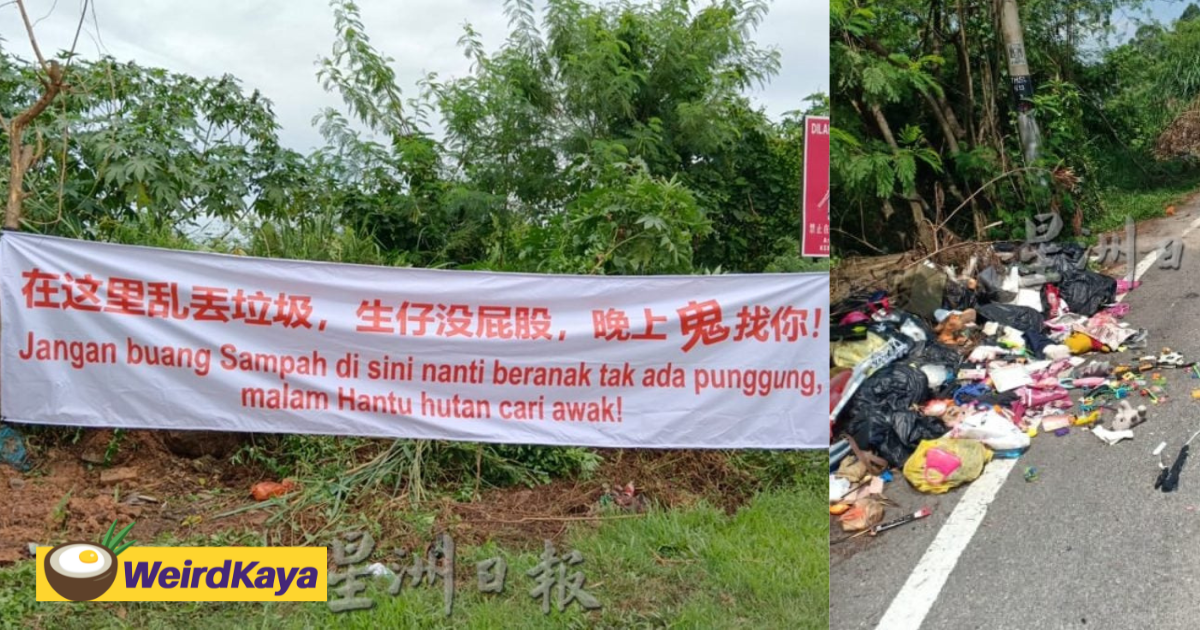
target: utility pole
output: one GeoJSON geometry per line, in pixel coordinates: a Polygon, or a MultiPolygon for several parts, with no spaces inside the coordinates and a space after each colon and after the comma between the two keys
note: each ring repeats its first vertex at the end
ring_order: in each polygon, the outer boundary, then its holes
{"type": "Polygon", "coordinates": [[[1026,162],[1031,163],[1036,159],[1041,137],[1032,113],[1034,89],[1028,66],[1019,13],[1019,8],[1016,0],[997,0],[1000,4],[1000,22],[1007,55],[1009,73],[1018,113],[1018,128],[1026,162]]]}

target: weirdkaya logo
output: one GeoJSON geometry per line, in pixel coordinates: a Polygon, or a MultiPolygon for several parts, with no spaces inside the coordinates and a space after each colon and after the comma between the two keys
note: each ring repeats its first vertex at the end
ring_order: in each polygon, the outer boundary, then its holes
{"type": "Polygon", "coordinates": [[[118,547],[137,521],[131,523],[114,536],[117,521],[115,519],[99,545],[81,541],[72,541],[55,547],[45,556],[43,569],[50,586],[61,596],[72,601],[89,601],[101,596],[112,586],[118,571],[117,556],[131,546],[135,540],[118,547]]]}
{"type": "Polygon", "coordinates": [[[132,547],[132,542],[120,543],[133,527],[132,523],[114,536],[115,521],[99,544],[77,541],[37,550],[37,601],[327,601],[327,554],[325,548],[241,547],[132,547]]]}
{"type": "Polygon", "coordinates": [[[226,559],[219,567],[192,566],[192,560],[184,560],[182,571],[174,567],[162,568],[162,561],[155,561],[152,565],[148,562],[126,563],[125,584],[127,588],[154,588],[157,579],[157,586],[164,589],[183,588],[202,588],[217,589],[232,588],[263,589],[274,592],[277,597],[285,595],[294,581],[298,588],[315,588],[317,580],[317,569],[313,567],[258,567],[258,561],[246,562],[226,559]]]}

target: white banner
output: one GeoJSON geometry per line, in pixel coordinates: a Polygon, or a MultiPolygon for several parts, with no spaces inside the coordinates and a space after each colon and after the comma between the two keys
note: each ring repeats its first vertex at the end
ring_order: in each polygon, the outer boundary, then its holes
{"type": "Polygon", "coordinates": [[[827,449],[825,418],[828,407],[827,274],[635,277],[565,276],[392,268],[241,257],[97,243],[5,232],[0,240],[2,347],[0,415],[11,422],[107,427],[304,433],[606,447],[827,449]]]}

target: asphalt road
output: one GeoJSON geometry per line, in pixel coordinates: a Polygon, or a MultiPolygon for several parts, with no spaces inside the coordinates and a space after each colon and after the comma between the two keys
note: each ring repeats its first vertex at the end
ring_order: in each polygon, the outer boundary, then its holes
{"type": "MultiPolygon", "coordinates": [[[[1189,435],[1200,429],[1200,402],[1190,396],[1200,383],[1181,370],[1161,370],[1168,380],[1169,401],[1149,406],[1149,421],[1134,429],[1136,439],[1109,446],[1087,432],[1075,429],[1064,438],[1041,433],[999,488],[975,532],[932,601],[920,627],[929,629],[1022,628],[1200,628],[1200,437],[1195,441],[1177,493],[1163,494],[1152,487],[1159,468],[1151,450],[1165,440],[1168,464],[1189,435]],[[1038,468],[1039,479],[1027,483],[1022,473],[1029,465],[1038,468]]],[[[921,495],[900,478],[889,484],[884,494],[902,506],[889,509],[885,521],[929,504],[935,515],[873,539],[865,537],[831,545],[830,628],[885,628],[884,616],[957,506],[975,504],[963,499],[969,485],[941,496],[921,495]]],[[[1168,345],[1189,360],[1200,360],[1200,229],[1193,229],[1185,239],[1181,270],[1159,269],[1156,263],[1142,276],[1143,284],[1124,300],[1132,307],[1126,322],[1149,331],[1147,354],[1168,345]]],[[[1181,206],[1177,215],[1138,227],[1139,260],[1154,249],[1163,235],[1179,235],[1200,218],[1200,202],[1181,206]]],[[[845,536],[831,519],[831,541],[845,536]]],[[[1119,360],[1123,354],[1097,358],[1119,360]]]]}

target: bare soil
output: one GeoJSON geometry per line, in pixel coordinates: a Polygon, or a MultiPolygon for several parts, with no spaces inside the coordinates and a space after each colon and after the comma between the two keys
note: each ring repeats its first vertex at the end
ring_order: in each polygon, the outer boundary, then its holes
{"type": "MultiPolygon", "coordinates": [[[[256,504],[249,492],[253,484],[270,478],[264,471],[212,458],[190,459],[172,455],[162,444],[161,435],[151,431],[130,431],[109,466],[101,464],[110,433],[90,430],[77,443],[57,445],[37,454],[35,469],[25,473],[0,465],[0,567],[27,558],[29,542],[48,546],[70,540],[96,540],[117,520],[123,525],[136,519],[137,526],[130,538],[148,542],[170,533],[180,538],[224,532],[255,532],[273,544],[307,544],[305,534],[333,535],[328,523],[318,507],[301,513],[285,527],[266,525],[271,511],[252,509],[219,518],[214,516],[256,504]],[[104,483],[101,475],[120,476],[129,471],[136,473],[131,480],[104,483]]],[[[607,518],[631,517],[637,510],[600,513],[600,501],[608,486],[619,488],[632,481],[641,502],[669,507],[689,505],[702,499],[731,513],[749,498],[752,484],[747,473],[730,466],[727,454],[708,451],[603,451],[605,462],[590,480],[559,480],[543,486],[489,489],[470,502],[440,496],[429,499],[418,508],[433,515],[432,522],[412,523],[413,507],[406,496],[358,497],[352,509],[382,527],[387,539],[378,542],[409,548],[426,544],[437,531],[449,531],[461,544],[476,544],[489,540],[515,548],[537,548],[543,539],[560,539],[570,525],[598,523],[607,518]]]]}

